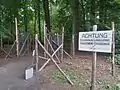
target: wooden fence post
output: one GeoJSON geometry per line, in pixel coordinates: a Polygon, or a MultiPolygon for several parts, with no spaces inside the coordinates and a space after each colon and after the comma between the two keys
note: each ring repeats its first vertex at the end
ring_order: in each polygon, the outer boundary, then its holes
{"type": "Polygon", "coordinates": [[[63,53],[64,41],[64,27],[62,27],[62,39],[61,43],[62,41],[61,53],[61,62],[63,59],[63,53]]]}
{"type": "Polygon", "coordinates": [[[17,18],[15,18],[15,23],[16,35],[16,47],[17,57],[19,57],[19,37],[18,39],[19,34],[17,24],[17,18]]]}
{"type": "Polygon", "coordinates": [[[38,62],[39,58],[38,51],[38,41],[37,43],[38,39],[38,34],[36,34],[35,37],[35,48],[36,60],[36,73],[38,70],[38,62]]]}
{"type": "Polygon", "coordinates": [[[74,58],[75,54],[75,36],[73,32],[72,34],[72,55],[74,58]]]}

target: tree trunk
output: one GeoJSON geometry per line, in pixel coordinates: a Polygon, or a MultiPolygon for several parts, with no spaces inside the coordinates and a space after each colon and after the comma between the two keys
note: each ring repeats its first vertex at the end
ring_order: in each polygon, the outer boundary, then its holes
{"type": "Polygon", "coordinates": [[[28,20],[27,15],[27,11],[26,7],[27,9],[26,4],[26,0],[24,0],[25,5],[24,6],[24,20],[25,32],[29,31],[27,30],[28,28],[28,20]]]}
{"type": "Polygon", "coordinates": [[[105,4],[105,0],[100,0],[99,3],[99,17],[100,17],[99,21],[102,26],[104,23],[104,18],[105,12],[104,14],[105,4]]]}
{"type": "Polygon", "coordinates": [[[41,40],[41,30],[40,17],[40,0],[38,0],[38,6],[37,4],[38,8],[38,23],[39,35],[39,40],[41,40]]]}
{"type": "Polygon", "coordinates": [[[50,23],[50,17],[49,8],[49,4],[48,0],[43,0],[43,3],[44,13],[46,26],[48,30],[47,32],[51,32],[50,23]]]}
{"type": "Polygon", "coordinates": [[[35,14],[34,25],[34,37],[37,32],[36,27],[37,14],[36,6],[34,6],[35,11],[34,16],[35,14]]]}
{"type": "Polygon", "coordinates": [[[96,23],[95,10],[96,10],[95,7],[96,9],[96,4],[95,0],[91,0],[91,25],[97,24],[96,23]]]}
{"type": "Polygon", "coordinates": [[[73,15],[72,22],[72,54],[74,57],[75,53],[75,33],[78,29],[77,23],[78,21],[77,22],[78,16],[78,10],[79,4],[79,0],[72,0],[72,17],[73,15]]]}
{"type": "Polygon", "coordinates": [[[82,14],[82,24],[83,22],[82,26],[83,24],[83,28],[84,30],[82,31],[85,31],[85,9],[84,4],[84,0],[81,0],[81,4],[82,14]]]}

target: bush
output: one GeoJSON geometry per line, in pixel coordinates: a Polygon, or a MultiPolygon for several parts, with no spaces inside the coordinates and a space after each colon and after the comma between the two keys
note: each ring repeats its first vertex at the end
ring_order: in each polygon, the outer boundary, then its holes
{"type": "MultiPolygon", "coordinates": [[[[112,85],[107,85],[105,88],[105,90],[120,90],[120,84],[116,84],[112,85]]],[[[104,90],[104,89],[103,88],[103,90],[104,90]]]]}
{"type": "MultiPolygon", "coordinates": [[[[116,65],[120,65],[120,54],[116,54],[118,55],[115,55],[115,63],[116,65]]],[[[111,56],[107,56],[105,57],[107,60],[111,60],[111,56]]]]}
{"type": "Polygon", "coordinates": [[[116,65],[120,65],[120,54],[117,54],[115,57],[115,61],[116,65]]]}

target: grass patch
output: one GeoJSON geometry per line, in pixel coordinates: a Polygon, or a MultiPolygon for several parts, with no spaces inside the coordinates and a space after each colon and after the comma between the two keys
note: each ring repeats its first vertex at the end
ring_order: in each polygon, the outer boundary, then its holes
{"type": "MultiPolygon", "coordinates": [[[[120,66],[120,54],[116,54],[115,57],[115,64],[120,66]]],[[[108,60],[111,60],[111,56],[106,56],[104,57],[108,60]]]]}
{"type": "MultiPolygon", "coordinates": [[[[62,70],[64,71],[74,84],[76,86],[83,86],[88,85],[88,81],[86,82],[84,75],[75,71],[67,69],[62,70]]],[[[67,79],[63,76],[59,70],[56,70],[52,72],[52,79],[55,81],[62,83],[68,83],[67,79]]]]}
{"type": "Polygon", "coordinates": [[[103,87],[103,90],[120,90],[120,84],[115,84],[111,85],[108,85],[103,87]]]}

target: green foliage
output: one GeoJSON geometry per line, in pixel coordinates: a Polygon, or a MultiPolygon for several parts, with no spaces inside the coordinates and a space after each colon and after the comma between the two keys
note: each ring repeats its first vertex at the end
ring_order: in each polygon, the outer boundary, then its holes
{"type": "Polygon", "coordinates": [[[7,39],[12,39],[13,37],[11,33],[12,32],[9,32],[7,28],[6,28],[2,25],[0,25],[0,36],[2,36],[2,38],[7,39]]]}
{"type": "Polygon", "coordinates": [[[118,65],[120,65],[120,54],[117,54],[115,57],[115,63],[118,65]]]}
{"type": "MultiPolygon", "coordinates": [[[[61,29],[63,25],[65,29],[65,39],[71,39],[73,18],[73,12],[75,11],[77,14],[76,22],[77,24],[76,26],[77,28],[75,32],[78,34],[79,31],[90,31],[92,27],[93,24],[96,24],[92,22],[95,22],[99,25],[103,27],[99,29],[105,29],[105,27],[111,27],[111,21],[115,21],[116,27],[116,33],[117,33],[116,37],[116,41],[119,46],[120,42],[120,33],[118,36],[118,34],[120,30],[120,14],[119,10],[120,6],[120,0],[79,0],[75,0],[79,3],[75,5],[76,7],[78,6],[77,10],[72,10],[72,1],[74,0],[50,0],[49,3],[50,16],[52,32],[50,33],[61,33],[61,29]]],[[[18,24],[21,31],[24,32],[25,30],[25,26],[27,27],[28,31],[31,35],[34,35],[37,31],[37,33],[39,32],[38,25],[38,11],[40,11],[40,16],[41,32],[41,36],[43,36],[43,26],[44,18],[43,5],[42,0],[38,1],[39,0],[0,0],[0,23],[3,23],[1,24],[6,26],[3,27],[6,27],[8,32],[15,32],[14,27],[14,17],[16,16],[18,19],[18,24]],[[37,7],[40,5],[40,8],[37,7]],[[5,25],[7,24],[7,26],[5,25]]],[[[3,36],[5,35],[8,36],[10,35],[4,33],[3,36]]],[[[1,27],[0,31],[1,30],[0,32],[3,32],[1,27]]],[[[14,37],[14,34],[13,35],[14,37]]]]}
{"type": "Polygon", "coordinates": [[[116,84],[115,86],[116,90],[120,90],[120,84],[116,84]]]}
{"type": "MultiPolygon", "coordinates": [[[[118,55],[115,55],[115,63],[116,65],[120,65],[120,54],[116,54],[118,55]]],[[[105,57],[107,60],[111,60],[111,56],[107,56],[105,57]]]]}
{"type": "MultiPolygon", "coordinates": [[[[120,84],[115,84],[113,85],[109,85],[105,86],[105,90],[120,90],[120,84]]],[[[103,90],[104,90],[104,89],[103,88],[103,90]]]]}

